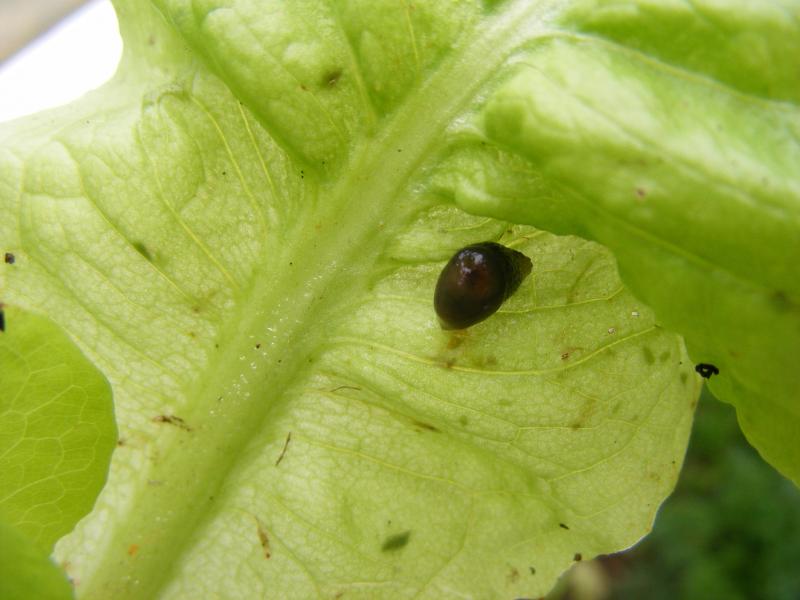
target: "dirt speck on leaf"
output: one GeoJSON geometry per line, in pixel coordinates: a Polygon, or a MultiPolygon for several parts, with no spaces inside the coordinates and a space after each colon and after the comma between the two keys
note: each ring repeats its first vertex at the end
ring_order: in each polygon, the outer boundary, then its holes
{"type": "Polygon", "coordinates": [[[439,433],[442,431],[435,426],[428,423],[414,419],[413,418],[412,423],[418,430],[424,430],[439,433]]]}
{"type": "Polygon", "coordinates": [[[455,331],[450,334],[447,344],[447,349],[452,350],[457,348],[462,345],[466,337],[465,332],[461,331],[455,331]]]}
{"type": "Polygon", "coordinates": [[[262,550],[263,550],[264,558],[268,560],[271,558],[271,550],[267,531],[262,522],[256,517],[257,529],[257,533],[262,550]]]}
{"type": "Polygon", "coordinates": [[[337,84],[341,77],[343,73],[342,69],[331,69],[324,74],[322,78],[322,85],[329,88],[334,88],[337,84]]]}
{"type": "Polygon", "coordinates": [[[284,445],[278,458],[275,463],[276,468],[283,459],[287,451],[289,444],[291,440],[291,431],[287,433],[284,445]]]}
{"type": "Polygon", "coordinates": [[[188,432],[192,432],[192,428],[180,417],[173,415],[158,415],[152,418],[152,422],[169,424],[175,426],[188,432]]]}

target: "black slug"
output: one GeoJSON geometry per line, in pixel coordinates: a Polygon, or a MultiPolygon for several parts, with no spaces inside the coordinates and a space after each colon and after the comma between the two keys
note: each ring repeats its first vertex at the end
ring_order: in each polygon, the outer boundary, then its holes
{"type": "Polygon", "coordinates": [[[455,253],[441,272],[436,287],[434,297],[434,307],[443,329],[461,329],[466,328],[484,320],[497,311],[504,301],[514,293],[532,269],[531,260],[522,253],[493,242],[483,242],[464,247],[455,253]]]}
{"type": "Polygon", "coordinates": [[[715,365],[706,363],[701,363],[695,366],[695,371],[699,374],[704,378],[709,379],[713,375],[719,375],[719,369],[715,365]]]}

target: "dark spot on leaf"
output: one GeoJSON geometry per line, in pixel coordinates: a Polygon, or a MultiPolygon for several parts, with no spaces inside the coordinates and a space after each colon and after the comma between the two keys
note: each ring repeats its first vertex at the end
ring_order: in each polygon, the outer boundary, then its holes
{"type": "Polygon", "coordinates": [[[515,567],[511,567],[510,572],[509,570],[508,578],[509,582],[514,583],[519,580],[519,570],[515,567]]]}
{"type": "Polygon", "coordinates": [[[6,251],[4,258],[5,263],[8,264],[14,264],[15,262],[15,257],[13,253],[7,252],[6,251]]]}
{"type": "Polygon", "coordinates": [[[381,550],[385,552],[397,551],[403,548],[408,544],[411,533],[411,530],[390,536],[386,539],[382,545],[381,550]]]}
{"type": "Polygon", "coordinates": [[[255,346],[256,349],[260,349],[261,345],[260,343],[256,343],[255,346]]]}
{"type": "Polygon", "coordinates": [[[685,384],[687,383],[688,379],[688,375],[685,371],[680,373],[680,378],[682,383],[685,384]]]}
{"type": "Polygon", "coordinates": [[[536,569],[532,566],[530,566],[529,569],[529,571],[531,575],[535,575],[536,573],[536,569]]]}
{"type": "Polygon", "coordinates": [[[153,258],[151,253],[145,245],[142,242],[138,241],[133,243],[134,249],[148,261],[152,262],[153,258]]]}
{"type": "Polygon", "coordinates": [[[578,562],[582,560],[582,554],[580,553],[575,553],[573,559],[574,561],[578,562]]]}
{"type": "Polygon", "coordinates": [[[703,377],[703,378],[708,379],[713,375],[719,375],[719,369],[712,364],[704,363],[700,363],[695,366],[695,371],[703,377]]]}
{"type": "Polygon", "coordinates": [[[331,394],[337,392],[341,390],[348,390],[361,391],[362,388],[358,387],[359,386],[344,385],[340,385],[330,390],[331,394]]]}
{"type": "MultiPolygon", "coordinates": [[[[561,360],[567,360],[571,358],[574,352],[581,350],[586,350],[582,347],[568,347],[563,350],[561,356],[561,360]]],[[[608,353],[611,351],[607,349],[606,352],[608,353]]]]}
{"type": "Polygon", "coordinates": [[[649,347],[646,346],[642,349],[645,361],[649,365],[653,365],[655,362],[655,357],[652,351],[649,347]]]}
{"type": "Polygon", "coordinates": [[[793,302],[785,292],[781,291],[777,291],[772,295],[770,299],[774,309],[780,312],[800,311],[800,304],[793,302]]]}
{"type": "Polygon", "coordinates": [[[275,466],[277,467],[283,459],[287,451],[289,444],[291,440],[291,430],[287,435],[281,453],[276,461],[275,466]]]}
{"type": "Polygon", "coordinates": [[[464,341],[466,336],[464,334],[467,332],[463,331],[457,330],[452,332],[449,338],[447,346],[448,349],[454,349],[459,347],[464,341]]]}
{"type": "Polygon", "coordinates": [[[563,528],[561,529],[569,530],[569,528],[566,524],[562,523],[559,523],[559,527],[563,528]]]}
{"type": "Polygon", "coordinates": [[[266,529],[258,518],[256,518],[257,528],[257,533],[262,550],[263,550],[264,558],[268,560],[271,558],[271,552],[268,535],[266,529]]]}
{"type": "Polygon", "coordinates": [[[469,422],[469,418],[464,415],[463,415],[459,417],[459,423],[464,427],[468,426],[469,422]]]}
{"type": "Polygon", "coordinates": [[[0,311],[0,332],[4,332],[5,330],[5,321],[4,312],[1,308],[0,311]]]}
{"type": "Polygon", "coordinates": [[[322,80],[322,85],[331,88],[335,87],[340,79],[343,73],[341,69],[332,69],[324,74],[322,80]]]}
{"type": "Polygon", "coordinates": [[[433,425],[415,419],[411,421],[415,427],[425,430],[438,433],[442,432],[438,428],[433,425]]]}
{"type": "Polygon", "coordinates": [[[646,190],[643,188],[636,188],[636,195],[640,198],[644,198],[646,195],[646,190]]]}
{"type": "Polygon", "coordinates": [[[159,415],[152,418],[152,422],[169,424],[180,428],[186,431],[191,432],[192,428],[180,417],[173,415],[159,415]]]}
{"type": "Polygon", "coordinates": [[[127,553],[130,557],[134,557],[138,553],[139,547],[137,544],[131,544],[128,548],[127,553]]]}

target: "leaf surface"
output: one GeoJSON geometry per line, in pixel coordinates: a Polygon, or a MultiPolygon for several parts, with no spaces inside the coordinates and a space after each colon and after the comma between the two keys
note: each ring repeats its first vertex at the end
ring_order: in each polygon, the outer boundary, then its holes
{"type": "Polygon", "coordinates": [[[126,52],[115,80],[74,105],[12,124],[0,130],[0,237],[18,259],[2,269],[2,300],[46,313],[70,334],[112,383],[120,437],[109,480],[94,511],[57,549],[83,598],[212,597],[514,597],[544,594],[572,561],[628,547],[648,531],[659,504],[675,485],[700,385],[679,337],[663,329],[650,310],[621,285],[612,254],[595,243],[466,214],[445,202],[442,172],[474,131],[469,120],[530,40],[554,31],[567,3],[312,2],[163,2],[150,9],[134,2],[117,2],[126,52]],[[511,245],[533,258],[534,272],[496,316],[464,332],[443,332],[431,307],[437,273],[456,248],[487,239],[511,245]]]}
{"type": "Polygon", "coordinates": [[[466,129],[473,132],[440,168],[440,189],[468,211],[596,240],[613,250],[626,286],[655,311],[660,323],[684,336],[693,362],[715,365],[720,373],[708,382],[716,397],[735,404],[744,433],[768,461],[796,483],[800,482],[800,444],[795,433],[800,425],[800,373],[795,365],[800,342],[800,111],[798,93],[800,76],[795,63],[800,37],[800,3],[793,1],[754,3],[743,1],[658,2],[642,1],[574,2],[557,31],[538,39],[517,54],[466,129]]]}

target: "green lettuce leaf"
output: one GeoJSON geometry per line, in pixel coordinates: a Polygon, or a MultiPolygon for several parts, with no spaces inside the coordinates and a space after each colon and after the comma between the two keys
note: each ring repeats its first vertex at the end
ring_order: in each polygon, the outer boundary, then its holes
{"type": "Polygon", "coordinates": [[[68,600],[73,598],[72,590],[63,573],[52,564],[44,551],[27,536],[0,517],[0,596],[5,600],[28,600],[32,598],[39,600],[68,600]]]}
{"type": "Polygon", "coordinates": [[[768,461],[796,483],[800,483],[800,445],[796,433],[800,425],[800,371],[796,367],[800,336],[800,75],[796,60],[800,47],[800,2],[659,2],[643,1],[575,2],[560,20],[560,29],[537,39],[515,55],[464,130],[470,133],[439,170],[439,189],[468,211],[598,240],[614,252],[625,284],[655,311],[660,323],[684,335],[692,361],[716,366],[720,372],[708,382],[716,397],[735,404],[743,432],[768,461]]]}
{"type": "Polygon", "coordinates": [[[78,520],[89,512],[105,482],[112,451],[116,440],[110,387],[107,381],[53,322],[11,307],[3,307],[5,332],[0,333],[0,487],[0,517],[33,542],[42,554],[50,552],[55,542],[74,527],[78,520]]]}
{"type": "MultiPolygon", "coordinates": [[[[65,330],[112,383],[120,438],[107,483],[93,512],[56,549],[80,595],[88,598],[217,597],[513,597],[542,595],[573,561],[629,547],[649,530],[659,504],[675,485],[700,386],[681,339],[620,283],[613,255],[595,243],[507,223],[527,221],[526,202],[487,203],[489,218],[469,216],[450,205],[451,197],[473,210],[460,191],[469,179],[490,174],[473,187],[483,198],[512,180],[527,198],[572,198],[542,175],[522,141],[515,152],[505,100],[518,79],[543,39],[559,41],[577,19],[579,4],[566,2],[239,2],[117,2],[126,51],[115,80],[73,105],[0,128],[0,240],[17,260],[0,271],[0,300],[46,314],[65,330]],[[495,239],[529,254],[535,271],[496,316],[464,332],[443,332],[431,307],[433,287],[443,263],[462,244],[495,239]]],[[[562,225],[541,227],[589,235],[569,211],[554,210],[562,225]]],[[[597,77],[639,67],[632,49],[630,60],[600,65],[597,77]]],[[[569,50],[579,56],[582,40],[566,41],[569,50]]]]}

